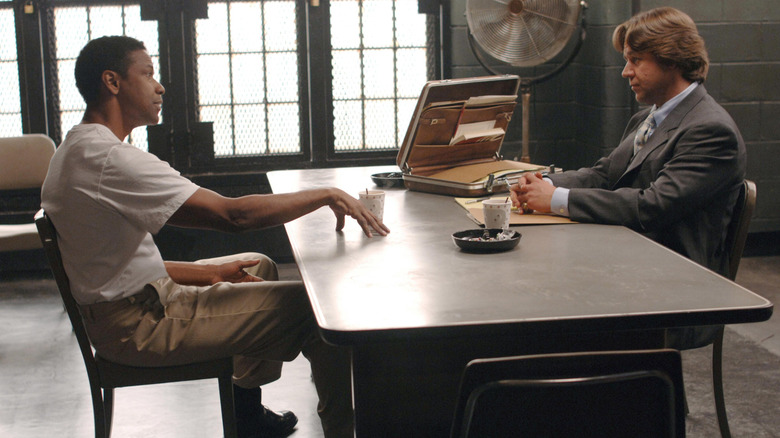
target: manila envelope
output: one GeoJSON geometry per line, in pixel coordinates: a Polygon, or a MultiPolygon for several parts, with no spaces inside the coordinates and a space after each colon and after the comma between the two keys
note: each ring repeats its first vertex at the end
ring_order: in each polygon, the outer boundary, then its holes
{"type": "MultiPolygon", "coordinates": [[[[554,224],[564,224],[577,223],[569,218],[550,214],[537,213],[525,214],[518,213],[517,211],[512,211],[510,218],[510,225],[531,225],[554,224]]],[[[472,219],[480,225],[484,225],[483,207],[481,201],[468,203],[468,201],[474,201],[476,198],[454,198],[457,203],[466,210],[472,219]]],[[[492,197],[495,198],[507,198],[506,194],[492,197]]]]}

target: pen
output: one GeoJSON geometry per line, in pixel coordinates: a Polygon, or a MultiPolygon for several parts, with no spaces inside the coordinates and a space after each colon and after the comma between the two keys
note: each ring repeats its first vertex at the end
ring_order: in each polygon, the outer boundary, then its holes
{"type": "Polygon", "coordinates": [[[475,203],[490,199],[492,197],[483,197],[485,198],[474,199],[466,201],[465,204],[468,204],[475,203]]]}

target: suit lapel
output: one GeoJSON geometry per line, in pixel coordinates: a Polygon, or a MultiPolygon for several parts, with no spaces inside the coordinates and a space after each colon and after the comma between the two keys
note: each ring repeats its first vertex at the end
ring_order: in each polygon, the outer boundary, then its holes
{"type": "MultiPolygon", "coordinates": [[[[699,103],[706,94],[706,90],[703,84],[699,84],[684,100],[680,102],[655,130],[641,150],[632,158],[630,157],[624,172],[615,184],[615,187],[620,186],[622,182],[625,178],[642,164],[652,151],[666,143],[671,135],[671,133],[677,129],[683,119],[695,105],[699,103]]],[[[630,141],[633,145],[633,139],[636,129],[624,141],[630,141]]]]}

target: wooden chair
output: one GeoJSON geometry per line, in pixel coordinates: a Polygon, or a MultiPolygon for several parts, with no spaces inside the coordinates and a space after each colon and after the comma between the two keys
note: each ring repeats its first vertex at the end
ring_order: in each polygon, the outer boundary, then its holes
{"type": "Polygon", "coordinates": [[[685,435],[684,400],[680,353],[674,349],[648,351],[625,351],[552,354],[474,360],[467,365],[461,383],[457,405],[450,438],[483,437],[614,437],[681,437],[685,435]]]}
{"type": "MultiPolygon", "coordinates": [[[[757,189],[755,183],[750,180],[744,180],[743,185],[737,200],[727,232],[726,247],[730,250],[729,259],[729,280],[735,280],[744,249],[750,222],[756,206],[757,189]]],[[[713,341],[712,360],[713,390],[719,427],[722,438],[731,438],[727,415],[723,387],[722,366],[724,326],[720,326],[717,330],[713,341]]]]}
{"type": "Polygon", "coordinates": [[[40,210],[34,218],[41,240],[74,331],[84,360],[89,380],[93,404],[95,431],[96,438],[106,438],[110,436],[112,419],[114,388],[213,378],[218,379],[223,425],[223,433],[226,438],[237,438],[232,381],[233,365],[231,356],[210,361],[177,366],[153,367],[138,367],[122,365],[105,359],[93,352],[78,306],[71,293],[68,278],[64,269],[54,226],[44,211],[40,210]]]}
{"type": "MultiPolygon", "coordinates": [[[[48,136],[41,134],[28,134],[20,136],[0,138],[0,190],[18,192],[37,190],[39,192],[48,170],[49,163],[55,151],[55,144],[48,136]]],[[[0,251],[16,251],[38,249],[42,247],[34,223],[0,224],[0,251]]]]}

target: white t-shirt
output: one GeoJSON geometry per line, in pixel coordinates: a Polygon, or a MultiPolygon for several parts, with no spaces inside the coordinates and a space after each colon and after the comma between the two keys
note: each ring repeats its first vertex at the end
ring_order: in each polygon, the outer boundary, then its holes
{"type": "Polygon", "coordinates": [[[99,124],[79,124],[71,130],[52,158],[48,174],[42,188],[42,205],[56,227],[65,270],[68,274],[74,298],[81,304],[117,300],[137,293],[148,283],[167,276],[162,257],[152,237],[199,187],[157,157],[119,140],[106,126],[99,124]]]}

